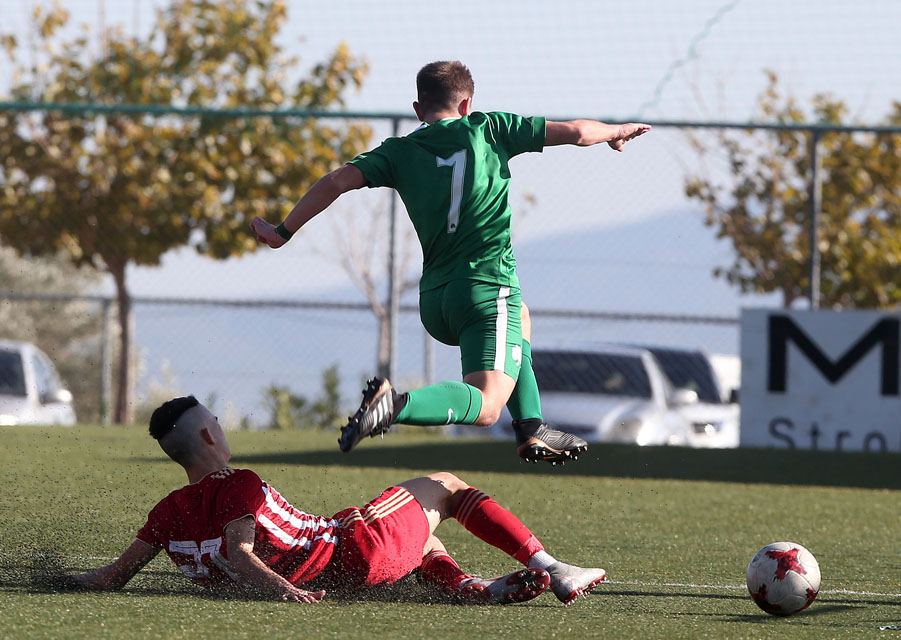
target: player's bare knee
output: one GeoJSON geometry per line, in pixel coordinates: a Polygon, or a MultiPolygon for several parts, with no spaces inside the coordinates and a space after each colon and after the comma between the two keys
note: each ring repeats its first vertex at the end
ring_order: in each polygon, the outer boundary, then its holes
{"type": "Polygon", "coordinates": [[[501,408],[483,404],[481,411],[477,419],[473,424],[480,427],[489,427],[495,424],[500,419],[501,408]]]}
{"type": "Polygon", "coordinates": [[[469,488],[469,485],[453,474],[448,472],[437,472],[439,473],[430,474],[428,478],[442,485],[447,490],[447,494],[441,498],[440,505],[436,505],[441,513],[442,520],[452,517],[456,510],[465,490],[469,488]]]}
{"type": "Polygon", "coordinates": [[[462,491],[470,487],[455,475],[449,472],[438,472],[427,476],[432,480],[442,485],[452,494],[462,491]]]}

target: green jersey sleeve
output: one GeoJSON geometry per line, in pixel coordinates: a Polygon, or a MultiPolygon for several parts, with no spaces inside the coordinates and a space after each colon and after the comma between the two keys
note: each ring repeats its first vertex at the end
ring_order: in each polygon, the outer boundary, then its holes
{"type": "Polygon", "coordinates": [[[389,138],[376,148],[358,155],[348,163],[360,169],[367,181],[367,186],[371,188],[378,187],[395,187],[395,181],[393,173],[394,167],[391,159],[392,155],[392,147],[396,138],[389,138]]]}
{"type": "Polygon", "coordinates": [[[486,114],[492,132],[498,141],[508,152],[511,157],[522,153],[542,151],[546,140],[546,119],[542,117],[525,117],[511,113],[497,112],[490,112],[486,114]]]}

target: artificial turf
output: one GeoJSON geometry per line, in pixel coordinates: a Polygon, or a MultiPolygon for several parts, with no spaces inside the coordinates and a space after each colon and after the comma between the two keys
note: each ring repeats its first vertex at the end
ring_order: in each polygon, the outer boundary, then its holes
{"type": "MultiPolygon", "coordinates": [[[[230,432],[234,466],[252,468],[301,509],[327,516],[350,504],[360,505],[391,484],[436,470],[450,470],[515,512],[560,560],[607,568],[611,582],[566,608],[549,593],[530,602],[501,608],[444,603],[414,580],[359,596],[330,594],[318,605],[216,599],[184,579],[162,553],[120,593],[59,592],[56,579],[60,570],[82,571],[108,562],[129,545],[155,502],[187,481],[182,470],[164,456],[143,428],[80,426],[72,428],[1,428],[0,441],[0,638],[257,638],[265,636],[372,639],[439,638],[880,638],[900,636],[901,616],[901,456],[778,450],[701,450],[594,445],[578,462],[562,468],[521,463],[510,443],[448,438],[433,432],[406,430],[362,443],[351,454],[338,453],[335,432],[304,431],[230,432]],[[782,539],[802,543],[818,558],[823,578],[820,596],[808,610],[790,618],[774,618],[757,609],[743,588],[745,567],[759,547],[782,539]]],[[[465,570],[485,576],[510,572],[516,565],[511,558],[477,540],[453,521],[436,531],[465,570]]]]}

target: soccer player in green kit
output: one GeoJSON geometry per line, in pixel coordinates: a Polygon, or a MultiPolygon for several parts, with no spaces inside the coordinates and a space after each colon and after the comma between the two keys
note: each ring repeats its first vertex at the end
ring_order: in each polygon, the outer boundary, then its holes
{"type": "Polygon", "coordinates": [[[345,192],[363,187],[392,187],[400,194],[420,241],[424,256],[420,290],[420,317],[426,329],[436,340],[460,347],[463,381],[446,381],[399,394],[386,378],[376,377],[367,384],[359,410],[342,430],[339,446],[347,452],[364,437],[382,434],[394,423],[427,426],[452,423],[491,427],[506,404],[512,416],[519,457],[529,461],[561,464],[587,449],[586,441],[550,427],[542,420],[538,387],[531,366],[531,325],[527,307],[522,302],[511,242],[511,210],[508,200],[510,173],[507,161],[520,153],[541,151],[544,147],[565,144],[588,146],[604,142],[619,152],[626,142],[650,130],[650,125],[638,123],[613,125],[591,120],[559,122],[501,112],[482,113],[472,111],[474,84],[469,70],[459,61],[438,61],[424,66],[416,76],[418,99],[412,104],[422,126],[404,137],[393,137],[318,180],[277,227],[258,217],[250,223],[259,240],[276,249],[286,243],[296,231],[345,192]]]}

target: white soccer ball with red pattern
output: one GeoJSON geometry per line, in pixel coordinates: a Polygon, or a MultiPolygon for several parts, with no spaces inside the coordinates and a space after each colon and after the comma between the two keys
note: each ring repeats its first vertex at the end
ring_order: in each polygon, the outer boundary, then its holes
{"type": "Polygon", "coordinates": [[[759,550],[748,565],[747,572],[747,586],[752,598],[757,605],[766,612],[777,616],[788,616],[807,608],[814,600],[819,590],[821,577],[818,563],[812,554],[801,545],[790,542],[777,542],[768,545],[759,550]]]}

